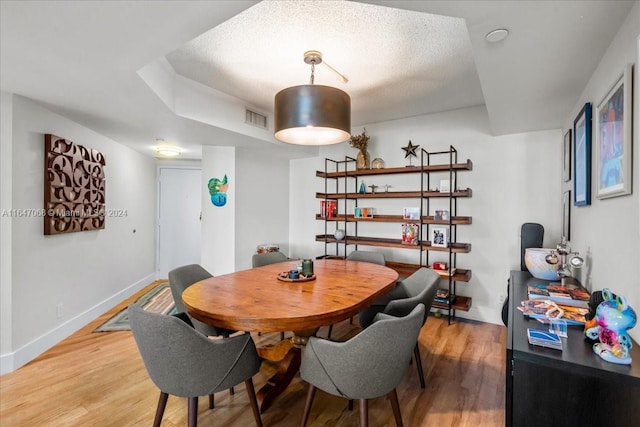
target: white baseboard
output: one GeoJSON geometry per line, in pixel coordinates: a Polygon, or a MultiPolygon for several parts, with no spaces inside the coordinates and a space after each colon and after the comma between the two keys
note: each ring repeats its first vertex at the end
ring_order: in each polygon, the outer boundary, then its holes
{"type": "Polygon", "coordinates": [[[32,360],[45,351],[69,336],[124,300],[154,281],[157,274],[153,273],[132,284],[121,291],[88,309],[82,313],[58,326],[13,352],[0,355],[0,374],[10,373],[32,360]]]}

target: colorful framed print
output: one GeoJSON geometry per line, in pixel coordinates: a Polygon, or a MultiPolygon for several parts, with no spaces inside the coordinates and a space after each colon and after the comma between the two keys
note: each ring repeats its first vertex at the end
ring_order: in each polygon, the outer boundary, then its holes
{"type": "Polygon", "coordinates": [[[591,205],[591,124],[592,108],[591,103],[586,103],[574,121],[574,127],[573,132],[574,144],[574,205],[577,206],[591,205]]]}
{"type": "Polygon", "coordinates": [[[564,134],[563,147],[563,181],[567,182],[571,180],[571,166],[572,130],[570,129],[564,134]]]}
{"type": "Polygon", "coordinates": [[[596,129],[596,196],[600,199],[625,195],[631,193],[632,167],[632,113],[632,65],[628,64],[625,68],[623,73],[597,106],[595,115],[596,129]]]}

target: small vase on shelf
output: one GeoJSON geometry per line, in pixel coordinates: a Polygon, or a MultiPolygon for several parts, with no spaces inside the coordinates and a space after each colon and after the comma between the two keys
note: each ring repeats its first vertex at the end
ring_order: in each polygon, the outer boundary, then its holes
{"type": "Polygon", "coordinates": [[[356,167],[359,171],[360,170],[370,169],[370,154],[366,149],[364,150],[359,150],[359,151],[356,158],[356,167]]]}

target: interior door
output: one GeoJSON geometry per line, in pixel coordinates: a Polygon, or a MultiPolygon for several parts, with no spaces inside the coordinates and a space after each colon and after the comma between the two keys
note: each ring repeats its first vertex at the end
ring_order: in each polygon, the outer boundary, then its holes
{"type": "Polygon", "coordinates": [[[200,263],[201,255],[201,170],[190,168],[175,168],[168,167],[159,169],[158,189],[158,278],[167,278],[169,270],[180,266],[195,263],[200,263]]]}

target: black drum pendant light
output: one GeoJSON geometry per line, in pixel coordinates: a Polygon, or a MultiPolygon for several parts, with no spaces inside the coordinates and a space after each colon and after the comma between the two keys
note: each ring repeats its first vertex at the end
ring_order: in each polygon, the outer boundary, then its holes
{"type": "MultiPolygon", "coordinates": [[[[351,112],[349,95],[343,91],[333,87],[320,85],[314,85],[314,77],[315,65],[322,63],[322,54],[317,51],[306,51],[304,57],[304,62],[311,65],[311,77],[309,85],[294,86],[280,91],[275,95],[275,138],[286,143],[302,145],[326,145],[340,143],[349,140],[351,127],[351,112]]],[[[335,72],[346,83],[346,78],[325,63],[325,65],[335,72]]]]}

